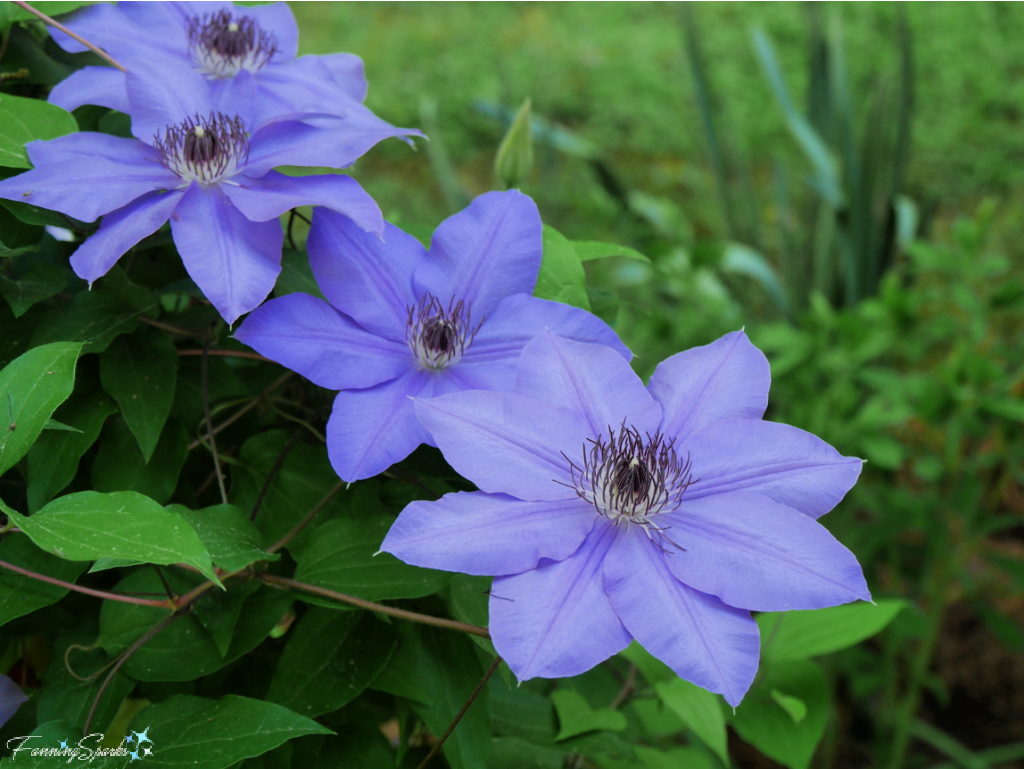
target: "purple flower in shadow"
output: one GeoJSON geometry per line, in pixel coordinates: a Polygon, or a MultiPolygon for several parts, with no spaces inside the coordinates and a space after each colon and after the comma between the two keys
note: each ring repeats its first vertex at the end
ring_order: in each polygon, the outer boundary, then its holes
{"type": "Polygon", "coordinates": [[[465,390],[511,390],[518,356],[529,340],[547,328],[572,339],[609,345],[625,365],[631,355],[610,327],[586,311],[531,296],[541,264],[542,224],[532,199],[514,190],[484,194],[436,228],[429,252],[416,239],[390,224],[386,225],[383,241],[360,230],[349,219],[324,209],[316,210],[307,246],[314,275],[328,302],[300,292],[271,300],[248,316],[234,337],[328,390],[339,390],[327,429],[328,452],[334,468],[341,478],[349,482],[377,475],[433,438],[417,421],[412,399],[465,390]]]}
{"type": "Polygon", "coordinates": [[[22,704],[29,699],[18,685],[10,677],[0,674],[0,727],[7,723],[15,714],[22,704]]]}
{"type": "MultiPolygon", "coordinates": [[[[309,55],[297,58],[298,28],[292,12],[285,3],[244,7],[225,2],[125,2],[115,5],[103,3],[80,9],[66,21],[68,28],[101,47],[130,70],[140,61],[157,67],[170,79],[194,71],[206,79],[224,102],[217,106],[222,112],[248,112],[246,101],[255,98],[256,106],[251,125],[258,127],[268,120],[281,115],[316,112],[347,116],[350,120],[390,128],[362,105],[367,89],[362,60],[353,54],[309,55]],[[245,81],[253,79],[257,88],[250,90],[245,81]]],[[[69,110],[85,104],[97,104],[128,113],[124,75],[113,67],[89,66],[73,74],[54,89],[49,100],[69,110]]],[[[81,52],[85,47],[56,29],[52,36],[66,51],[81,52]]]]}
{"type": "Polygon", "coordinates": [[[190,276],[229,324],[261,303],[270,292],[280,271],[283,235],[278,216],[297,205],[319,205],[343,212],[365,231],[381,234],[384,220],[376,204],[354,179],[344,175],[286,176],[271,169],[284,165],[347,167],[380,138],[370,134],[352,135],[346,141],[305,121],[290,120],[274,121],[251,133],[248,116],[217,111],[213,92],[199,75],[191,71],[174,78],[161,78],[159,71],[140,65],[128,71],[127,82],[133,131],[140,140],[83,132],[26,145],[35,169],[0,182],[0,197],[30,203],[90,222],[104,215],[100,228],[70,258],[75,274],[91,283],[106,273],[126,251],[170,220],[174,241],[190,276]]]}
{"type": "Polygon", "coordinates": [[[787,425],[762,421],[770,382],[769,363],[740,331],[674,356],[659,364],[646,389],[620,354],[544,333],[523,349],[512,393],[461,392],[416,402],[417,413],[450,464],[482,491],[450,494],[435,502],[413,502],[403,510],[381,548],[414,565],[495,577],[490,598],[490,630],[496,648],[520,680],[580,675],[636,640],[685,679],[739,703],[752,682],[758,664],[759,634],[750,612],[813,609],[871,598],[856,558],[815,520],[833,508],[858,479],[862,460],[844,457],[815,436],[787,425]]]}

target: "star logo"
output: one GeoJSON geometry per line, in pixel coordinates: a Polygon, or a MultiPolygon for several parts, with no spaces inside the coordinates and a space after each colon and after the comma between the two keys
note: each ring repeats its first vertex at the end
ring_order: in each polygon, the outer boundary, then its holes
{"type": "Polygon", "coordinates": [[[128,743],[132,743],[134,738],[131,734],[130,734],[125,737],[126,742],[128,743]]]}
{"type": "Polygon", "coordinates": [[[133,751],[135,752],[129,752],[130,757],[132,762],[139,759],[138,751],[133,751]]]}
{"type": "Polygon", "coordinates": [[[148,732],[149,726],[142,732],[133,732],[134,737],[138,740],[139,743],[146,742],[153,743],[148,737],[148,732]]]}
{"type": "Polygon", "coordinates": [[[60,745],[61,749],[68,749],[68,745],[66,741],[61,740],[60,745]]]}
{"type": "Polygon", "coordinates": [[[144,747],[142,751],[144,757],[152,755],[152,751],[150,747],[146,746],[147,747],[144,747]]]}

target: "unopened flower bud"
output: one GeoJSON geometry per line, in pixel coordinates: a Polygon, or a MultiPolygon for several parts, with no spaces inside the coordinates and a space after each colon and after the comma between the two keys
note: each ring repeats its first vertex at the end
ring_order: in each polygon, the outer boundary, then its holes
{"type": "Polygon", "coordinates": [[[533,149],[531,101],[528,97],[523,103],[498,149],[495,164],[495,172],[498,182],[506,189],[516,187],[528,176],[533,164],[533,149]]]}

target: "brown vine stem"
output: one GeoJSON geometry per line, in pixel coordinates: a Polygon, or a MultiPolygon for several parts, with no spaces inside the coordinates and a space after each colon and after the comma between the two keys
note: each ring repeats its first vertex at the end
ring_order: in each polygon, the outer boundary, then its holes
{"type": "Polygon", "coordinates": [[[199,337],[206,334],[206,330],[197,331],[181,327],[155,320],[144,315],[140,315],[138,318],[140,322],[178,335],[187,336],[199,337]]]}
{"type": "Polygon", "coordinates": [[[269,553],[275,553],[281,549],[313,520],[339,491],[344,487],[348,485],[345,481],[338,481],[327,493],[301,521],[290,531],[276,543],[267,549],[269,553]]]}
{"type": "Polygon", "coordinates": [[[212,326],[208,331],[202,352],[201,374],[203,403],[207,425],[210,448],[214,463],[214,467],[223,504],[229,504],[216,444],[215,433],[212,421],[209,400],[208,377],[208,368],[209,348],[212,337],[213,329],[212,326]]]}
{"type": "MultiPolygon", "coordinates": [[[[255,352],[243,351],[222,350],[218,349],[210,349],[206,353],[211,356],[230,357],[250,359],[265,362],[275,362],[270,359],[255,352]]],[[[180,356],[195,356],[204,355],[203,350],[197,349],[180,349],[176,352],[180,356]]]]}
{"type": "Polygon", "coordinates": [[[14,565],[4,561],[0,561],[0,566],[7,569],[31,578],[70,590],[100,598],[133,604],[173,610],[174,606],[169,600],[146,599],[87,588],[28,570],[14,565]]]}
{"type": "MultiPolygon", "coordinates": [[[[288,381],[294,374],[289,371],[273,382],[258,395],[252,399],[241,409],[225,421],[217,426],[212,432],[214,435],[218,434],[257,406],[264,397],[288,381]]],[[[204,444],[201,439],[197,439],[188,445],[189,452],[190,451],[204,444]]]]}
{"type": "Polygon", "coordinates": [[[260,574],[259,579],[268,584],[280,587],[301,590],[386,615],[434,626],[458,631],[484,638],[491,639],[487,628],[408,611],[373,602],[294,580],[269,574],[260,574]]]}
{"type": "Polygon", "coordinates": [[[184,612],[175,612],[162,620],[152,627],[129,647],[121,656],[109,672],[93,701],[84,724],[83,735],[87,736],[90,732],[90,726],[96,710],[105,690],[123,664],[140,648],[175,620],[184,614],[184,612]]]}
{"type": "Polygon", "coordinates": [[[14,3],[40,19],[46,23],[56,28],[88,48],[113,66],[125,73],[126,71],[125,67],[118,62],[112,57],[97,46],[89,42],[60,23],[33,7],[28,3],[23,0],[13,0],[14,3]]]}
{"type": "Polygon", "coordinates": [[[300,437],[300,433],[296,432],[288,441],[271,468],[257,497],[250,514],[250,521],[255,522],[259,511],[268,492],[271,484],[273,480],[280,471],[288,455],[300,437]]]}
{"type": "Polygon", "coordinates": [[[444,744],[478,696],[503,659],[497,656],[444,733],[419,766],[418,769],[425,769],[434,756],[439,752],[444,744]]]}

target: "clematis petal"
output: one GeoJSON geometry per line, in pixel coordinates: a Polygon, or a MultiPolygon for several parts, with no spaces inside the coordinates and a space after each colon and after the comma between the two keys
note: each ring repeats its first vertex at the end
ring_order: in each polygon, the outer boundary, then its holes
{"type": "Polygon", "coordinates": [[[134,136],[148,144],[152,144],[155,138],[164,136],[165,129],[195,115],[208,116],[217,106],[215,95],[203,77],[192,69],[181,67],[167,67],[160,59],[153,61],[133,60],[131,68],[124,74],[132,124],[131,128],[134,136]]]}
{"type": "Polygon", "coordinates": [[[314,209],[312,225],[307,242],[311,268],[324,295],[335,307],[353,319],[368,331],[391,340],[404,342],[409,310],[417,302],[412,290],[412,272],[425,251],[420,242],[390,224],[386,224],[383,238],[367,233],[348,217],[321,207],[314,209]]]}
{"type": "Polygon", "coordinates": [[[14,715],[23,703],[29,699],[18,684],[13,681],[10,677],[0,674],[0,727],[7,723],[14,715]]]}
{"type": "MultiPolygon", "coordinates": [[[[173,3],[130,3],[118,4],[98,3],[78,9],[64,22],[67,27],[85,39],[102,48],[117,60],[144,57],[151,60],[158,56],[179,59],[184,63],[188,61],[186,29],[173,3]]],[[[88,50],[84,45],[54,28],[49,31],[54,39],[66,52],[79,53],[88,50]]]]}
{"type": "Polygon", "coordinates": [[[515,190],[504,192],[491,192],[478,196],[467,208],[444,221],[434,233],[428,257],[417,270],[414,280],[418,289],[445,298],[452,296],[470,302],[474,315],[485,316],[494,310],[502,299],[514,293],[532,294],[541,264],[542,246],[542,225],[536,205],[529,197],[515,190]]]}
{"type": "Polygon", "coordinates": [[[436,374],[411,368],[398,378],[364,390],[344,390],[338,393],[327,428],[327,445],[329,457],[336,473],[345,481],[352,482],[375,476],[406,457],[420,444],[429,441],[430,436],[417,420],[411,397],[430,397],[435,383],[436,374]]]}
{"type": "Polygon", "coordinates": [[[490,493],[506,493],[524,500],[539,501],[564,500],[575,493],[564,485],[571,483],[570,460],[582,467],[583,445],[592,435],[584,417],[576,412],[507,393],[470,391],[445,395],[428,400],[416,400],[416,412],[420,421],[433,437],[449,464],[483,491],[490,493]]]}
{"type": "Polygon", "coordinates": [[[363,230],[380,235],[384,230],[384,219],[377,204],[354,179],[346,175],[331,174],[294,177],[271,171],[259,179],[251,180],[236,177],[233,181],[241,184],[228,184],[223,187],[224,191],[240,211],[250,220],[260,222],[275,219],[290,209],[304,205],[322,206],[345,215],[363,230]]]}
{"type": "Polygon", "coordinates": [[[592,314],[579,308],[517,292],[503,299],[491,313],[487,315],[464,358],[475,362],[504,361],[515,364],[527,343],[546,330],[565,338],[602,345],[614,349],[627,360],[631,360],[632,354],[611,327],[592,314]]]}
{"type": "MultiPolygon", "coordinates": [[[[348,79],[339,81],[323,56],[308,55],[279,65],[265,68],[259,73],[260,103],[255,125],[260,125],[277,116],[298,113],[337,113],[344,115],[353,104],[361,104],[363,98],[358,95],[358,83],[348,79]],[[357,94],[351,94],[348,90],[355,90],[357,94]]],[[[362,62],[356,56],[347,55],[359,62],[359,72],[362,72],[362,62]]],[[[365,95],[365,77],[362,90],[365,95]]]]}
{"type": "Polygon", "coordinates": [[[628,632],[650,653],[664,662],[680,677],[713,692],[723,694],[729,704],[737,706],[751,685],[757,669],[759,656],[759,635],[757,625],[748,612],[725,605],[716,597],[702,593],[678,581],[669,570],[664,553],[650,541],[639,527],[630,525],[618,528],[618,535],[605,560],[603,568],[605,589],[612,606],[628,632]]]}
{"type": "Polygon", "coordinates": [[[129,109],[126,90],[124,73],[114,68],[105,66],[88,66],[73,73],[55,86],[51,91],[48,98],[49,102],[70,111],[84,105],[98,105],[126,113],[129,109]]]}
{"type": "Polygon", "coordinates": [[[361,102],[365,101],[367,93],[367,83],[364,64],[361,58],[351,53],[336,53],[319,56],[320,58],[329,69],[335,80],[345,93],[351,98],[361,102]]]}
{"type": "Polygon", "coordinates": [[[29,156],[36,168],[0,182],[0,198],[25,202],[60,212],[84,221],[93,221],[101,215],[121,208],[148,192],[178,186],[180,179],[160,165],[152,149],[137,141],[94,133],[81,132],[46,141],[34,141],[26,145],[29,156]]]}
{"type": "Polygon", "coordinates": [[[83,243],[71,256],[70,263],[76,275],[91,284],[106,273],[123,254],[143,239],[157,230],[166,222],[184,193],[180,190],[166,193],[149,193],[123,207],[104,216],[100,228],[83,243]]]}
{"type": "Polygon", "coordinates": [[[554,678],[580,675],[625,648],[633,640],[613,610],[603,588],[602,563],[615,537],[615,529],[604,520],[598,521],[591,533],[575,553],[562,561],[542,561],[538,568],[513,576],[498,577],[493,582],[489,604],[489,627],[495,647],[521,682],[535,677],[554,678]]]}
{"type": "Polygon", "coordinates": [[[564,339],[546,330],[524,347],[516,372],[516,394],[573,410],[585,416],[594,436],[607,433],[609,429],[617,429],[624,423],[637,429],[640,433],[655,434],[662,419],[661,407],[649,394],[639,378],[622,355],[611,348],[564,339]]]}
{"type": "Polygon", "coordinates": [[[862,469],[862,460],[843,456],[831,446],[810,433],[788,425],[757,420],[732,419],[719,421],[690,436],[677,450],[689,453],[693,463],[693,477],[699,479],[686,494],[689,500],[741,490],[756,492],[816,518],[832,510],[855,483],[862,469]]]}
{"type": "Polygon", "coordinates": [[[283,233],[279,222],[253,223],[238,212],[217,186],[204,188],[194,182],[185,193],[171,217],[171,226],[173,238],[188,273],[229,324],[261,303],[270,292],[280,271],[283,240],[283,233]]]}
{"type": "Polygon", "coordinates": [[[391,528],[381,548],[408,563],[419,566],[486,576],[516,574],[536,568],[542,558],[560,561],[572,555],[591,531],[598,517],[594,508],[577,497],[561,502],[525,502],[503,494],[492,495],[481,492],[458,492],[448,494],[434,502],[417,501],[407,505],[391,528]]]}
{"type": "Polygon", "coordinates": [[[758,494],[743,492],[734,492],[694,500],[684,499],[679,511],[661,516],[672,529],[668,536],[686,551],[675,551],[670,547],[665,559],[675,577],[693,588],[716,596],[729,606],[758,611],[782,611],[823,608],[858,600],[871,600],[861,567],[852,553],[834,538],[830,532],[810,517],[758,494]]]}
{"type": "Polygon", "coordinates": [[[711,344],[681,352],[660,363],[651,378],[647,388],[664,409],[662,432],[682,442],[692,433],[718,420],[732,418],[761,419],[767,406],[770,383],[770,367],[763,353],[752,345],[742,330],[728,334],[711,344]]]}
{"type": "Polygon", "coordinates": [[[321,299],[302,293],[293,293],[269,301],[256,308],[244,321],[233,337],[305,377],[318,386],[333,390],[370,387],[400,376],[413,365],[414,360],[407,346],[369,334],[321,299]]]}
{"type": "Polygon", "coordinates": [[[419,130],[394,127],[377,117],[364,106],[352,99],[342,105],[343,96],[339,91],[338,102],[333,105],[331,114],[303,117],[301,122],[294,119],[281,119],[262,126],[253,134],[247,169],[255,176],[282,165],[341,168],[349,166],[376,144],[387,138],[403,136],[423,136],[419,130]]]}

